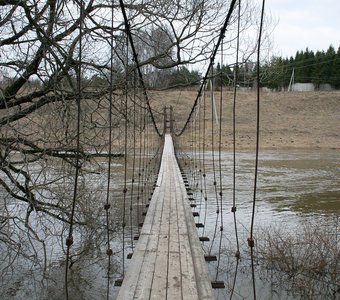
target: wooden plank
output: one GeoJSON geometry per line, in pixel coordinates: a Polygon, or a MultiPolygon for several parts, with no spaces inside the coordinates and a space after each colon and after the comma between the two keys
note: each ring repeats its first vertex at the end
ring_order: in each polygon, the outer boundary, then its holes
{"type": "Polygon", "coordinates": [[[183,205],[183,211],[185,215],[185,220],[187,225],[188,235],[189,242],[191,251],[196,280],[198,294],[200,299],[213,299],[213,295],[210,278],[209,277],[206,263],[204,257],[204,255],[195,224],[195,221],[191,211],[187,193],[184,184],[184,182],[178,165],[176,161],[177,179],[179,183],[181,198],[183,205]]]}
{"type": "MultiPolygon", "coordinates": [[[[143,267],[150,264],[150,254],[151,256],[153,251],[155,256],[157,249],[157,244],[155,240],[158,238],[158,233],[154,234],[153,232],[147,233],[141,232],[140,236],[131,261],[128,271],[125,275],[122,287],[121,287],[118,299],[134,299],[137,290],[139,290],[139,286],[142,285],[143,275],[143,267]],[[129,271],[132,266],[135,272],[129,272],[129,271]]],[[[154,218],[158,215],[153,215],[152,221],[157,222],[157,218],[154,218]]]]}
{"type": "Polygon", "coordinates": [[[182,299],[200,299],[197,291],[196,277],[194,272],[194,268],[188,235],[188,231],[185,216],[183,202],[183,198],[181,197],[180,186],[180,182],[177,177],[175,186],[176,190],[177,211],[178,215],[179,225],[180,252],[182,280],[182,299]]]}
{"type": "MultiPolygon", "coordinates": [[[[170,182],[168,158],[169,157],[165,156],[166,168],[165,167],[167,176],[165,178],[164,184],[162,187],[165,191],[163,202],[162,218],[160,223],[159,238],[156,261],[154,272],[154,276],[151,289],[151,295],[150,299],[166,299],[167,295],[168,265],[169,240],[170,224],[170,182]]],[[[164,149],[164,153],[167,153],[167,146],[165,143],[164,149]]]]}
{"type": "MultiPolygon", "coordinates": [[[[193,264],[195,271],[196,280],[197,288],[200,299],[213,299],[213,295],[210,278],[209,277],[205,260],[201,244],[199,240],[198,234],[197,230],[195,226],[195,222],[189,205],[189,201],[185,201],[184,199],[187,199],[187,196],[185,188],[181,189],[184,209],[183,210],[185,213],[188,231],[188,236],[191,250],[192,254],[193,264]]],[[[178,180],[181,180],[180,176],[178,180]]]]}
{"type": "Polygon", "coordinates": [[[137,284],[134,296],[135,299],[149,299],[151,294],[152,284],[154,278],[154,274],[156,266],[157,253],[159,246],[160,231],[162,219],[162,215],[164,207],[164,203],[165,193],[163,182],[164,175],[167,171],[167,167],[164,161],[162,161],[159,174],[157,182],[157,187],[151,201],[152,206],[151,209],[155,207],[155,209],[153,213],[154,215],[152,222],[147,221],[143,227],[147,226],[147,230],[143,231],[142,230],[142,235],[146,231],[149,233],[149,242],[145,249],[144,260],[140,270],[140,274],[138,284],[137,284]]]}
{"type": "Polygon", "coordinates": [[[161,165],[156,185],[138,242],[117,299],[183,299],[187,300],[200,299],[213,299],[211,285],[207,271],[207,268],[202,251],[185,187],[174,153],[171,135],[166,135],[161,165]]]}
{"type": "MultiPolygon", "coordinates": [[[[149,299],[151,292],[151,287],[154,275],[154,271],[156,262],[156,258],[158,247],[159,238],[160,236],[159,231],[160,227],[159,224],[161,220],[161,213],[163,209],[163,202],[158,200],[158,204],[156,207],[155,215],[152,228],[148,237],[148,243],[145,248],[144,259],[142,266],[141,266],[138,283],[135,289],[134,299],[149,299]]],[[[163,199],[163,194],[165,193],[159,192],[159,199],[163,199]]]]}
{"type": "Polygon", "coordinates": [[[128,272],[125,274],[123,283],[118,295],[117,299],[130,299],[139,298],[138,294],[143,295],[150,293],[153,275],[153,271],[151,272],[145,273],[145,269],[155,264],[156,252],[157,250],[159,233],[157,231],[157,223],[159,223],[161,219],[162,202],[157,199],[163,199],[162,194],[164,194],[160,188],[163,179],[164,171],[164,164],[162,160],[157,184],[153,197],[153,201],[150,202],[150,206],[141,231],[139,239],[132,258],[130,261],[128,272]],[[149,276],[144,276],[146,274],[149,276]]]}
{"type": "Polygon", "coordinates": [[[169,253],[168,276],[167,295],[167,299],[173,300],[182,299],[182,287],[181,272],[180,249],[179,238],[178,209],[176,199],[177,199],[176,190],[174,190],[174,185],[176,180],[174,174],[174,168],[173,163],[170,156],[169,159],[170,168],[169,172],[170,182],[169,181],[170,186],[169,191],[170,189],[170,220],[169,243],[169,253]]]}

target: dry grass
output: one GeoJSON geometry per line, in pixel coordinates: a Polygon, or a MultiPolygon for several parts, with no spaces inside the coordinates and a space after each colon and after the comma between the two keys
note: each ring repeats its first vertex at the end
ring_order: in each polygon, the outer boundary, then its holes
{"type": "MultiPolygon", "coordinates": [[[[332,92],[262,92],[261,97],[261,118],[260,145],[261,149],[340,149],[340,91],[332,92]]],[[[53,103],[16,123],[16,130],[20,129],[23,134],[29,136],[33,134],[53,146],[54,141],[60,141],[67,130],[73,129],[75,120],[72,112],[68,115],[64,114],[65,107],[57,103],[53,103]]],[[[163,106],[173,106],[177,131],[183,127],[197,95],[197,89],[187,89],[185,90],[150,91],[151,107],[160,113],[155,113],[155,117],[160,129],[163,129],[163,106]]],[[[238,150],[254,150],[256,133],[255,127],[256,123],[256,97],[255,92],[241,92],[237,93],[236,115],[236,146],[238,150]]],[[[99,101],[88,101],[83,104],[84,121],[88,126],[83,129],[90,145],[97,143],[99,148],[104,146],[102,142],[107,138],[107,115],[108,103],[103,99],[99,101]]],[[[223,91],[222,146],[224,150],[231,150],[233,141],[232,126],[232,110],[233,94],[229,91],[223,91]]],[[[206,149],[210,150],[213,142],[213,138],[218,136],[218,125],[212,119],[211,92],[206,92],[206,101],[205,135],[204,140],[206,149]]],[[[122,127],[114,123],[114,147],[119,153],[122,127]]],[[[118,113],[121,109],[118,104],[113,121],[121,124],[122,115],[118,113]]],[[[215,98],[217,111],[219,115],[220,101],[220,91],[215,91],[215,98]]],[[[185,134],[183,144],[189,147],[193,138],[185,134]]],[[[203,108],[202,106],[199,115],[203,116],[203,108]]],[[[201,120],[201,131],[203,132],[203,120],[201,120]]],[[[215,149],[217,145],[217,137],[214,141],[215,149]]],[[[203,136],[197,142],[203,143],[203,136]]],[[[75,134],[70,132],[70,138],[75,134]]],[[[129,140],[134,139],[129,136],[129,140]]]]}
{"type": "MultiPolygon", "coordinates": [[[[334,92],[263,92],[261,96],[261,119],[260,145],[262,149],[286,149],[290,148],[319,149],[340,149],[340,91],[334,92]]],[[[256,103],[256,96],[254,92],[239,92],[237,98],[237,144],[237,149],[253,149],[255,143],[256,103]]],[[[175,120],[178,129],[182,127],[196,98],[197,92],[192,90],[170,90],[172,91],[152,92],[151,103],[156,110],[161,111],[165,105],[174,107],[175,120]]],[[[233,94],[229,92],[223,92],[222,145],[224,149],[232,149],[232,108],[233,94]]],[[[206,98],[206,146],[210,147],[212,140],[212,127],[214,127],[214,135],[218,134],[217,125],[211,121],[211,96],[208,92],[206,98]]],[[[220,93],[215,91],[215,98],[218,115],[219,109],[220,93]]],[[[190,144],[189,139],[186,140],[187,146],[190,144]]]]}
{"type": "Polygon", "coordinates": [[[308,299],[315,299],[318,297],[325,299],[338,299],[340,292],[340,242],[337,235],[338,219],[327,227],[314,224],[304,224],[300,231],[289,234],[282,229],[278,229],[270,228],[264,229],[261,235],[261,239],[258,243],[258,251],[260,259],[268,271],[272,284],[282,286],[292,292],[298,293],[308,299]]]}

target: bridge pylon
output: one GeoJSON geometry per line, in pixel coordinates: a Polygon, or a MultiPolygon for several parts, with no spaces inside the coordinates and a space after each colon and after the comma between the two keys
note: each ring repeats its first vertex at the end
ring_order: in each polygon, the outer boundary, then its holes
{"type": "Polygon", "coordinates": [[[164,106],[164,134],[168,133],[171,134],[173,133],[173,107],[171,106],[164,106]]]}

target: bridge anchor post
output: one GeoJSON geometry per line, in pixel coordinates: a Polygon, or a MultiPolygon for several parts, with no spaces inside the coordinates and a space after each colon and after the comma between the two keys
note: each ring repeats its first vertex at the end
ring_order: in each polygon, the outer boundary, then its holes
{"type": "Polygon", "coordinates": [[[164,112],[164,134],[166,133],[170,133],[170,135],[173,131],[173,107],[171,106],[166,106],[163,108],[164,112]]]}

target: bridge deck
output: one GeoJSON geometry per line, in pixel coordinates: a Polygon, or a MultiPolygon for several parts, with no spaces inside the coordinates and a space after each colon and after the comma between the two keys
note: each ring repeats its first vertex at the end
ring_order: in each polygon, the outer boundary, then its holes
{"type": "Polygon", "coordinates": [[[198,235],[189,203],[184,183],[174,154],[173,143],[170,135],[165,135],[165,142],[161,165],[157,183],[144,224],[129,267],[126,273],[117,299],[191,299],[213,299],[211,284],[198,235]]]}

